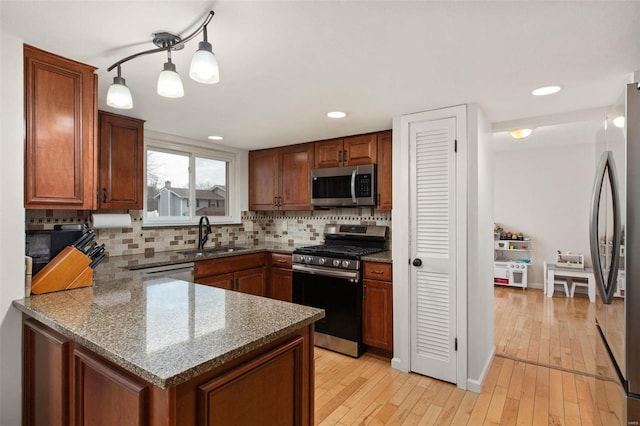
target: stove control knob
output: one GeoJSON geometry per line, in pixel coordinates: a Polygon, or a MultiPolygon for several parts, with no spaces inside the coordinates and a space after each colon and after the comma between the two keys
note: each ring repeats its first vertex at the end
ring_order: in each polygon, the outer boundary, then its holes
{"type": "Polygon", "coordinates": [[[326,259],[324,258],[319,258],[318,263],[320,265],[324,265],[326,263],[326,259]]]}
{"type": "Polygon", "coordinates": [[[348,268],[350,265],[350,261],[346,260],[342,261],[342,267],[344,268],[348,268]]]}
{"type": "Polygon", "coordinates": [[[313,256],[306,256],[306,260],[305,258],[306,263],[310,263],[308,264],[312,263],[313,258],[311,257],[313,256]]]}
{"type": "Polygon", "coordinates": [[[333,260],[333,266],[335,267],[339,267],[341,263],[340,260],[333,260]]]}

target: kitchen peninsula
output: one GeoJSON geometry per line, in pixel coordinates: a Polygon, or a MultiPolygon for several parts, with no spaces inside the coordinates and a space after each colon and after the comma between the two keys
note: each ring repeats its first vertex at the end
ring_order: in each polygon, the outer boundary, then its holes
{"type": "Polygon", "coordinates": [[[313,424],[313,323],[325,316],[322,310],[167,278],[150,279],[135,271],[128,271],[106,264],[100,268],[93,287],[46,294],[15,301],[13,305],[23,313],[24,424],[117,424],[121,425],[246,424],[313,424]]]}

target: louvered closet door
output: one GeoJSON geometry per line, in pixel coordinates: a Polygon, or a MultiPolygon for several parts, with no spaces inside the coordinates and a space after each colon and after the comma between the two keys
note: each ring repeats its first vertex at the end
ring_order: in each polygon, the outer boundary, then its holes
{"type": "Polygon", "coordinates": [[[409,127],[411,153],[411,259],[421,259],[422,266],[411,266],[412,315],[411,354],[411,370],[428,376],[456,383],[456,355],[454,343],[456,326],[456,294],[455,200],[456,180],[455,160],[456,118],[413,123],[409,127]]]}

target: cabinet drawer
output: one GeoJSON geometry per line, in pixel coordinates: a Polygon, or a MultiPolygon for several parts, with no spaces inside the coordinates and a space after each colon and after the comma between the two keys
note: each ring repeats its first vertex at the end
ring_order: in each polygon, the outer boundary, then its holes
{"type": "Polygon", "coordinates": [[[392,281],[392,264],[371,262],[364,262],[364,279],[370,279],[388,281],[392,281]]]}
{"type": "Polygon", "coordinates": [[[283,268],[291,268],[292,266],[292,255],[273,253],[271,255],[271,265],[272,267],[283,268]]]}
{"type": "Polygon", "coordinates": [[[267,265],[266,264],[265,257],[265,253],[254,253],[256,254],[251,254],[228,257],[199,261],[195,263],[195,279],[213,275],[218,275],[267,265]]]}

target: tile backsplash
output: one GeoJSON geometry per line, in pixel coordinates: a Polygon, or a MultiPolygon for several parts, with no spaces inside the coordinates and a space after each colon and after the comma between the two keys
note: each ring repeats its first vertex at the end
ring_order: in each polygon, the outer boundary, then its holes
{"type": "MultiPolygon", "coordinates": [[[[235,245],[239,246],[256,245],[260,243],[278,243],[290,245],[313,245],[322,243],[324,225],[337,223],[354,224],[380,225],[389,227],[389,247],[391,235],[391,212],[384,212],[369,208],[358,208],[352,209],[341,208],[308,212],[243,212],[240,225],[212,225],[213,233],[209,235],[207,246],[220,246],[235,245]]],[[[132,220],[130,228],[97,229],[97,243],[104,243],[108,253],[112,256],[194,248],[197,244],[198,234],[198,226],[166,227],[143,227],[142,210],[129,210],[132,220]]],[[[76,210],[26,210],[26,229],[31,230],[53,229],[56,224],[89,224],[90,211],[76,210]]]]}

